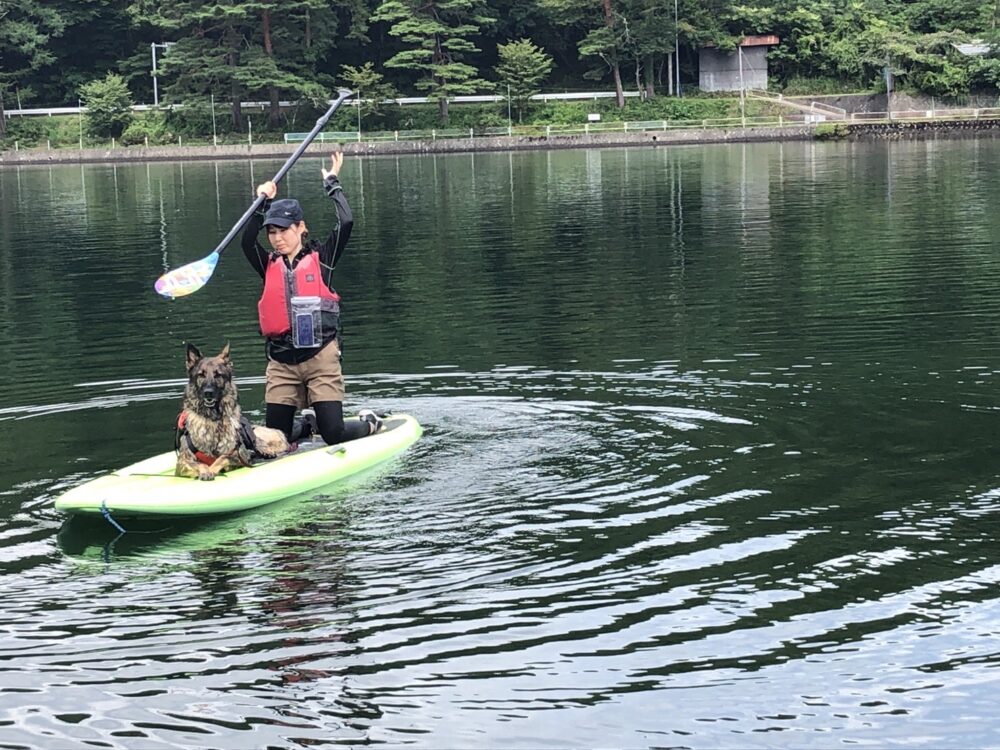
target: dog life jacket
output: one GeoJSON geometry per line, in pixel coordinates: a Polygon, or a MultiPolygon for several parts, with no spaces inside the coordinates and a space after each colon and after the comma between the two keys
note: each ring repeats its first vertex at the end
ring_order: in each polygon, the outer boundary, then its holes
{"type": "MultiPolygon", "coordinates": [[[[218,457],[204,452],[197,449],[186,426],[188,411],[181,411],[178,418],[177,427],[175,435],[175,452],[180,450],[182,440],[186,442],[188,447],[199,462],[211,466],[218,457]]],[[[252,425],[247,418],[241,416],[238,438],[241,444],[252,452],[255,452],[255,438],[252,425]]]]}
{"type": "Polygon", "coordinates": [[[295,296],[310,296],[319,297],[324,310],[339,311],[340,296],[323,282],[318,252],[308,252],[301,256],[294,268],[289,268],[280,255],[274,254],[269,258],[264,279],[264,289],[258,304],[260,330],[265,337],[274,338],[290,333],[292,324],[291,317],[291,298],[295,296]]]}

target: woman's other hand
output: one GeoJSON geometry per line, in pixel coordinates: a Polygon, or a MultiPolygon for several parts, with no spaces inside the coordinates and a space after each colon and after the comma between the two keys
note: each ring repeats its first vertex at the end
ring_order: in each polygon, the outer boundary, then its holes
{"type": "Polygon", "coordinates": [[[263,183],[257,187],[257,195],[262,195],[267,198],[272,200],[275,198],[277,191],[277,185],[272,181],[268,181],[263,183]]]}

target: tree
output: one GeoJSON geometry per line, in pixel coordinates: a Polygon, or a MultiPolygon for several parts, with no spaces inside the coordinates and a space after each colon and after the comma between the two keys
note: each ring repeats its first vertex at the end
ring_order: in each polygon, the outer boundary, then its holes
{"type": "Polygon", "coordinates": [[[551,56],[528,39],[523,39],[498,46],[498,55],[501,63],[495,68],[501,84],[506,86],[512,103],[517,110],[519,123],[523,118],[523,113],[531,97],[540,91],[540,83],[551,73],[553,62],[551,56]]]}
{"type": "Polygon", "coordinates": [[[365,62],[364,66],[358,67],[347,65],[342,66],[342,77],[348,86],[356,95],[362,114],[378,114],[382,112],[385,101],[397,98],[398,93],[392,85],[384,81],[384,76],[375,69],[371,62],[365,62]]]}
{"type": "Polygon", "coordinates": [[[61,35],[66,27],[65,18],[47,3],[36,0],[6,0],[0,4],[0,139],[6,136],[6,117],[4,113],[4,94],[13,86],[19,86],[22,90],[31,84],[31,75],[55,59],[49,43],[61,35]]]}
{"type": "Polygon", "coordinates": [[[495,19],[486,15],[482,0],[384,0],[371,17],[372,21],[383,21],[390,24],[389,34],[398,37],[407,47],[385,62],[385,66],[409,71],[417,75],[416,89],[427,92],[429,98],[438,102],[440,122],[446,123],[448,116],[448,97],[473,93],[489,84],[478,77],[475,67],[461,61],[468,55],[480,51],[469,38],[495,19]]]}
{"type": "MultiPolygon", "coordinates": [[[[595,57],[602,61],[611,73],[615,88],[617,105],[620,109],[624,109],[624,95],[621,82],[620,63],[623,42],[622,27],[614,11],[612,0],[540,0],[541,4],[564,23],[576,25],[586,28],[583,38],[578,44],[578,52],[582,58],[595,57]]],[[[585,72],[584,77],[593,78],[602,76],[603,70],[585,72]]]]}
{"type": "Polygon", "coordinates": [[[656,60],[673,53],[677,32],[673,16],[673,8],[662,0],[619,0],[615,10],[620,14],[623,31],[623,50],[634,63],[636,88],[643,91],[648,98],[655,94],[655,76],[656,60]]]}
{"type": "MultiPolygon", "coordinates": [[[[267,91],[269,103],[269,124],[276,129],[280,123],[280,90],[284,90],[314,100],[326,100],[326,89],[314,83],[308,73],[295,64],[302,58],[301,51],[304,45],[312,52],[317,20],[325,26],[321,39],[331,39],[336,26],[328,4],[323,0],[281,0],[279,7],[278,0],[250,0],[245,4],[259,14],[261,39],[264,60],[253,60],[258,64],[251,67],[252,74],[244,77],[246,85],[252,89],[258,84],[267,91]],[[277,21],[272,14],[272,10],[281,7],[277,21]]],[[[315,63],[315,55],[309,56],[315,63]]]]}
{"type": "Polygon", "coordinates": [[[130,92],[123,78],[117,74],[109,73],[104,79],[93,81],[81,87],[80,94],[83,104],[86,108],[86,121],[88,130],[92,135],[103,138],[111,137],[119,138],[132,119],[132,101],[130,92]]]}
{"type": "MultiPolygon", "coordinates": [[[[44,0],[45,6],[56,11],[63,19],[67,32],[50,39],[47,46],[54,59],[38,70],[32,88],[35,99],[50,105],[76,105],[80,87],[90,81],[102,77],[110,70],[125,75],[120,62],[127,57],[135,47],[137,41],[130,32],[130,23],[127,13],[128,0],[44,0]]],[[[144,60],[147,77],[149,66],[149,50],[146,44],[144,60]]]]}

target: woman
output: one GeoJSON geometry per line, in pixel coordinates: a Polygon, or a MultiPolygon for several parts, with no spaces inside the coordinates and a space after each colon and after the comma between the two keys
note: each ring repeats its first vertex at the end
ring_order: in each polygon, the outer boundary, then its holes
{"type": "Polygon", "coordinates": [[[274,200],[278,188],[271,180],[257,187],[257,194],[267,197],[260,211],[251,218],[243,235],[242,246],[246,257],[265,282],[258,309],[261,332],[266,337],[266,426],[281,429],[292,440],[299,440],[317,430],[329,445],[373,434],[382,424],[373,411],[362,411],[358,420],[344,421],[342,404],[345,392],[341,366],[339,297],[332,284],[332,273],[352,232],[353,216],[338,178],[344,155],[338,151],[331,156],[331,169],[321,168],[324,189],[335,205],[339,222],[323,243],[310,239],[301,207],[296,199],[274,200]],[[296,409],[308,405],[315,411],[315,424],[295,420],[296,409]],[[272,252],[265,250],[256,239],[262,225],[266,228],[272,252]]]}

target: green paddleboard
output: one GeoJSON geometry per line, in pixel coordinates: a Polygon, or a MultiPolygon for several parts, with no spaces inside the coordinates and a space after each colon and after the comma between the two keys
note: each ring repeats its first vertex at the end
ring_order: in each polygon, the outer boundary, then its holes
{"type": "Polygon", "coordinates": [[[116,517],[201,516],[228,513],[254,508],[327,485],[376,465],[400,453],[419,439],[423,429],[411,415],[395,414],[385,419],[381,430],[374,435],[330,447],[318,439],[302,443],[294,453],[248,467],[225,472],[210,482],[174,476],[176,454],[172,451],[152,457],[80,485],[59,496],[55,502],[56,509],[68,514],[101,514],[106,510],[116,517]]]}

